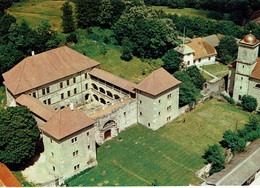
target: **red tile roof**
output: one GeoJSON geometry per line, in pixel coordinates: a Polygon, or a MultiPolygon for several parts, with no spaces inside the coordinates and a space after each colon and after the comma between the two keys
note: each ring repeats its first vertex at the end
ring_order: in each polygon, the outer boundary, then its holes
{"type": "Polygon", "coordinates": [[[22,187],[21,183],[17,180],[17,179],[8,168],[5,164],[1,163],[0,164],[0,187],[6,186],[7,187],[22,187]]]}
{"type": "Polygon", "coordinates": [[[258,57],[257,62],[250,76],[250,78],[252,78],[260,80],[260,57],[259,59],[258,57]]]}
{"type": "Polygon", "coordinates": [[[18,104],[26,106],[35,114],[37,115],[46,121],[47,121],[55,114],[55,110],[53,109],[49,106],[43,103],[37,99],[29,95],[22,94],[22,95],[17,98],[16,101],[18,104]]]}
{"type": "Polygon", "coordinates": [[[217,53],[215,48],[201,38],[196,38],[191,41],[192,42],[185,44],[187,45],[194,50],[195,50],[194,60],[195,59],[197,59],[207,57],[214,55],[218,54],[217,53]]]}
{"type": "Polygon", "coordinates": [[[155,96],[163,92],[180,84],[181,82],[174,77],[170,74],[164,69],[163,68],[159,68],[146,77],[136,88],[138,90],[143,91],[147,93],[155,96]]]}
{"type": "Polygon", "coordinates": [[[96,66],[100,64],[96,61],[89,58],[69,48],[69,47],[64,46],[51,50],[32,56],[28,57],[23,60],[10,70],[3,74],[4,79],[4,83],[9,90],[10,90],[12,94],[16,95],[51,82],[59,79],[79,72],[96,66]]]}
{"type": "Polygon", "coordinates": [[[133,93],[135,93],[134,90],[134,89],[136,86],[137,85],[133,83],[124,79],[113,74],[97,68],[95,68],[91,70],[89,74],[105,81],[121,88],[133,93]]]}
{"type": "Polygon", "coordinates": [[[60,140],[74,133],[90,126],[97,122],[96,121],[90,118],[82,112],[76,108],[73,109],[75,110],[71,110],[70,107],[65,107],[67,108],[62,109],[55,114],[52,118],[48,120],[48,122],[43,125],[39,127],[44,133],[58,140],[60,140]]]}

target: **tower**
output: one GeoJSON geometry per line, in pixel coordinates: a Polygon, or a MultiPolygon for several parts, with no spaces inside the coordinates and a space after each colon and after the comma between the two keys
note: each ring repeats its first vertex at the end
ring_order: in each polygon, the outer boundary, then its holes
{"type": "Polygon", "coordinates": [[[234,87],[233,90],[233,99],[236,101],[241,100],[242,96],[248,94],[249,84],[249,78],[257,62],[259,46],[259,40],[257,40],[255,36],[251,34],[247,34],[238,44],[238,52],[235,69],[234,87]]]}

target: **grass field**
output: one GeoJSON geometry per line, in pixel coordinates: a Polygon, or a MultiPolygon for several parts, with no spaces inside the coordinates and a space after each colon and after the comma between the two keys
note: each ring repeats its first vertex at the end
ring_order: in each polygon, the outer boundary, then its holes
{"type": "Polygon", "coordinates": [[[218,77],[223,77],[228,74],[229,69],[228,68],[227,66],[220,63],[219,64],[207,65],[203,66],[202,68],[209,72],[218,77]]]}
{"type": "Polygon", "coordinates": [[[205,10],[199,10],[191,8],[175,9],[170,8],[167,6],[152,6],[153,9],[158,10],[162,10],[167,13],[170,14],[184,15],[191,16],[196,16],[207,17],[207,15],[209,12],[205,10]]]}
{"type": "Polygon", "coordinates": [[[151,61],[151,62],[146,61],[142,62],[139,58],[134,57],[131,61],[127,62],[120,59],[121,53],[121,47],[117,45],[114,45],[110,43],[106,44],[103,42],[104,36],[110,37],[111,33],[111,30],[102,30],[99,28],[93,28],[93,33],[86,36],[86,31],[82,30],[77,30],[78,42],[75,46],[71,46],[71,48],[76,50],[85,55],[96,60],[101,63],[100,68],[110,72],[123,78],[138,84],[145,77],[150,73],[157,68],[161,66],[162,62],[160,59],[151,61]],[[102,54],[101,50],[105,50],[107,52],[104,54],[102,54]],[[142,74],[144,70],[145,74],[142,74]]]}
{"type": "Polygon", "coordinates": [[[12,7],[7,10],[7,12],[15,17],[16,17],[18,23],[20,23],[22,19],[28,20],[27,21],[32,28],[36,28],[42,21],[43,20],[49,20],[49,22],[52,26],[53,31],[54,30],[61,30],[61,17],[62,13],[61,9],[62,5],[67,1],[63,0],[28,0],[20,2],[14,3],[12,7]]]}
{"type": "Polygon", "coordinates": [[[231,105],[219,102],[215,100],[211,100],[199,105],[191,112],[178,118],[171,123],[154,132],[140,125],[136,125],[119,134],[119,136],[103,144],[97,151],[98,160],[99,164],[88,172],[70,181],[68,186],[113,186],[117,185],[124,186],[141,186],[150,185],[156,181],[158,185],[165,186],[179,186],[193,184],[200,184],[201,182],[194,177],[195,172],[204,165],[201,156],[209,145],[217,143],[222,139],[223,132],[228,129],[234,130],[237,121],[238,123],[238,128],[242,127],[247,122],[249,114],[231,105]]]}

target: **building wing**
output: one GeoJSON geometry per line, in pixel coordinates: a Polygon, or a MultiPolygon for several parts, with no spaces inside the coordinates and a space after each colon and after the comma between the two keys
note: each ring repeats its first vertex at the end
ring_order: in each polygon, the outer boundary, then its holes
{"type": "Polygon", "coordinates": [[[91,68],[95,67],[100,64],[96,61],[85,56],[68,47],[64,46],[35,55],[28,57],[24,59],[9,71],[3,74],[4,79],[4,83],[9,90],[14,95],[16,95],[32,89],[46,84],[65,77],[91,68]]]}

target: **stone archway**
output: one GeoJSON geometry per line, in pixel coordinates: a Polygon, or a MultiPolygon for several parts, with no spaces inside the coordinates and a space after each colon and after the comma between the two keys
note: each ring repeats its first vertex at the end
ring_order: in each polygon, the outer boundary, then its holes
{"type": "Polygon", "coordinates": [[[113,137],[117,135],[118,131],[117,133],[117,125],[115,121],[114,120],[110,120],[106,122],[103,127],[101,131],[102,136],[103,134],[103,139],[104,141],[113,137]]]}
{"type": "Polygon", "coordinates": [[[94,94],[93,96],[97,102],[98,100],[99,102],[99,97],[98,96],[94,94]]]}
{"type": "Polygon", "coordinates": [[[111,97],[112,98],[113,98],[113,94],[109,91],[107,91],[107,96],[111,97]]]}
{"type": "Polygon", "coordinates": [[[89,98],[90,94],[88,92],[85,96],[85,100],[86,102],[89,98]]]}
{"type": "Polygon", "coordinates": [[[104,139],[106,140],[110,138],[111,138],[111,130],[110,129],[104,132],[104,139]]]}
{"type": "Polygon", "coordinates": [[[115,94],[114,93],[114,97],[117,101],[117,99],[120,99],[119,95],[115,94]]]}
{"type": "Polygon", "coordinates": [[[103,104],[106,104],[106,101],[102,98],[100,98],[100,102],[103,104]]]}
{"type": "Polygon", "coordinates": [[[101,93],[106,94],[105,90],[101,87],[100,86],[99,90],[101,93]]]}
{"type": "Polygon", "coordinates": [[[93,83],[91,84],[94,89],[97,90],[98,90],[98,88],[96,84],[93,83]]]}

